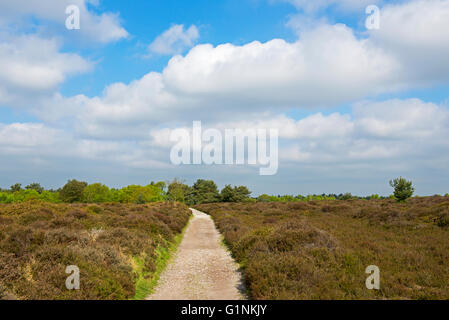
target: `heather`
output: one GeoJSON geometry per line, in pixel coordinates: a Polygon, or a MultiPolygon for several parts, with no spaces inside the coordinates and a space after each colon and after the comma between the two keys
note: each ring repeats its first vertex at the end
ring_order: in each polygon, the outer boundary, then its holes
{"type": "Polygon", "coordinates": [[[231,203],[200,204],[194,207],[211,215],[244,274],[249,296],[255,299],[449,299],[449,274],[447,268],[449,261],[449,197],[436,196],[432,197],[417,197],[401,202],[392,199],[303,201],[299,202],[231,203]],[[365,267],[376,264],[380,269],[380,290],[368,290],[365,285],[365,267]]]}

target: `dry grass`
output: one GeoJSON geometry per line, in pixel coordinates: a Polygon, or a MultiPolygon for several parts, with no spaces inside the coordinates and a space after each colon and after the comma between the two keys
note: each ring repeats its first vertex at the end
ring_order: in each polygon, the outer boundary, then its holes
{"type": "Polygon", "coordinates": [[[449,299],[449,197],[437,197],[414,198],[405,203],[397,203],[392,200],[317,201],[288,203],[208,204],[195,206],[200,210],[211,214],[236,259],[242,266],[250,296],[256,299],[449,299]],[[365,284],[366,276],[365,269],[368,265],[376,265],[380,268],[381,290],[367,290],[365,284]]]}
{"type": "Polygon", "coordinates": [[[134,297],[136,280],[142,275],[136,273],[131,263],[138,257],[142,263],[141,272],[149,276],[156,268],[157,254],[161,249],[166,248],[172,243],[176,234],[180,233],[187,222],[191,212],[185,205],[168,203],[156,203],[140,205],[114,203],[98,205],[72,204],[55,204],[39,202],[27,202],[27,203],[0,205],[0,299],[128,299],[134,297]],[[65,281],[68,276],[65,272],[65,267],[73,264],[79,267],[81,275],[81,290],[68,291],[65,286],[65,281]]]}

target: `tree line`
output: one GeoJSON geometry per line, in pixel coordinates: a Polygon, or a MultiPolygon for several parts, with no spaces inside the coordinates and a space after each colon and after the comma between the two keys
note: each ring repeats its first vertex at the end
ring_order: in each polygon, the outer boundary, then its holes
{"type": "Polygon", "coordinates": [[[109,202],[132,203],[141,204],[150,202],[165,201],[175,201],[184,202],[190,205],[215,202],[239,202],[248,200],[251,193],[246,186],[234,186],[226,185],[220,192],[214,181],[199,179],[191,186],[177,179],[170,182],[152,182],[146,186],[136,185],[130,185],[120,189],[110,188],[104,184],[98,183],[89,184],[86,182],[73,179],[68,181],[63,187],[56,190],[46,190],[38,183],[33,183],[23,188],[21,184],[17,183],[13,185],[8,189],[0,190],[0,203],[10,203],[23,202],[33,200],[39,200],[56,203],[60,202],[69,203],[102,203],[109,202]]]}
{"type": "Polygon", "coordinates": [[[21,184],[17,183],[5,190],[0,189],[0,203],[11,203],[38,200],[50,202],[78,203],[97,203],[112,202],[144,204],[149,202],[166,201],[174,201],[183,202],[190,205],[219,202],[283,202],[328,200],[375,199],[381,199],[392,198],[398,201],[404,201],[413,195],[414,189],[412,182],[400,177],[389,182],[394,189],[394,193],[387,198],[376,194],[365,197],[354,196],[350,193],[311,195],[280,195],[276,196],[264,194],[257,197],[250,197],[252,192],[245,186],[235,186],[227,185],[220,191],[213,180],[198,179],[191,187],[183,181],[178,179],[168,182],[152,182],[146,186],[132,185],[119,189],[112,188],[100,183],[89,184],[85,182],[76,180],[69,180],[63,187],[56,190],[46,190],[38,183],[32,183],[22,188],[21,184]]]}

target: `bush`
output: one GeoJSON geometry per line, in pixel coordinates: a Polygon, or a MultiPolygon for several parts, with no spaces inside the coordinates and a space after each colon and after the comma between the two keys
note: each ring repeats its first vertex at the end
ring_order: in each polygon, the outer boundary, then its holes
{"type": "Polygon", "coordinates": [[[393,180],[390,180],[390,186],[394,188],[394,196],[396,200],[400,202],[404,201],[412,196],[414,192],[414,189],[412,185],[412,182],[401,177],[393,180]]]}
{"type": "Polygon", "coordinates": [[[74,179],[75,180],[69,180],[59,193],[60,197],[63,202],[73,203],[74,202],[78,202],[82,201],[84,189],[89,185],[85,182],[81,182],[74,179]]]}

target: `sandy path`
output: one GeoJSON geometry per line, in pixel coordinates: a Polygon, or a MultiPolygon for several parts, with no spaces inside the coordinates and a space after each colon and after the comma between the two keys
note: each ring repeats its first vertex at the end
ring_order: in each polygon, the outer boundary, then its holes
{"type": "Polygon", "coordinates": [[[244,298],[238,289],[241,285],[241,276],[237,270],[238,266],[232,258],[230,254],[222,245],[220,241],[220,234],[216,228],[210,216],[195,209],[191,209],[194,216],[186,230],[184,237],[174,257],[162,274],[153,294],[146,299],[151,300],[236,300],[244,298]]]}

